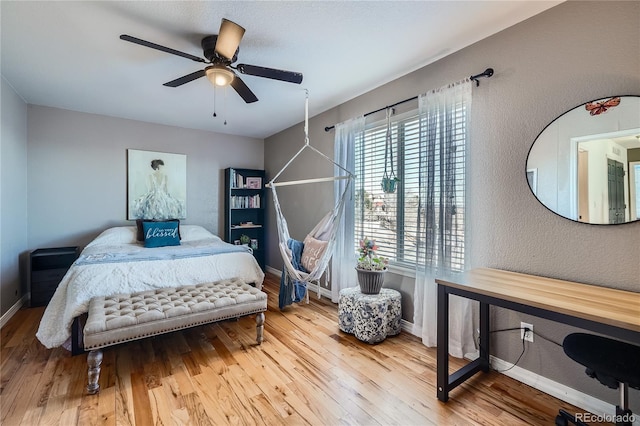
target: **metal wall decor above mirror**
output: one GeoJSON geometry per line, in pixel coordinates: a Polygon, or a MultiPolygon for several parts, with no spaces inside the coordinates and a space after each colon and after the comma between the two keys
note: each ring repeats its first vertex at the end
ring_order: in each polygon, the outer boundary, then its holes
{"type": "Polygon", "coordinates": [[[640,96],[615,96],[591,101],[567,111],[544,128],[531,146],[526,163],[526,176],[531,191],[544,206],[561,216],[575,221],[594,224],[618,224],[640,220],[640,96]]]}

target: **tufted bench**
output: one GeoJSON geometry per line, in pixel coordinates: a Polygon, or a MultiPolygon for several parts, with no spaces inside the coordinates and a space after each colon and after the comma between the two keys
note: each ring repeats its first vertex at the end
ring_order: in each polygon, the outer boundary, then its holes
{"type": "Polygon", "coordinates": [[[102,358],[102,348],[125,342],[170,332],[208,323],[252,314],[256,313],[257,335],[257,344],[261,343],[263,339],[264,312],[267,308],[267,294],[238,279],[229,279],[216,282],[172,288],[164,288],[129,294],[121,294],[105,297],[96,297],[90,300],[87,322],[84,327],[84,348],[90,351],[87,358],[88,368],[88,381],[87,392],[92,395],[100,391],[98,382],[102,358]]]}

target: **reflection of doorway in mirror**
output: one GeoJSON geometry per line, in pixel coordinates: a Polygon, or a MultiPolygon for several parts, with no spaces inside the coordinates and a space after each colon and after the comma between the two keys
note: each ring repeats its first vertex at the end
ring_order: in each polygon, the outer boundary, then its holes
{"type": "Polygon", "coordinates": [[[625,174],[624,165],[620,162],[611,159],[607,159],[608,182],[608,195],[609,217],[609,224],[615,224],[624,223],[626,220],[625,216],[626,216],[625,190],[624,189],[625,185],[624,178],[625,174]]]}
{"type": "Polygon", "coordinates": [[[534,169],[527,169],[526,171],[526,175],[529,186],[531,190],[534,195],[537,195],[537,168],[532,168],[534,169]]]}
{"type": "Polygon", "coordinates": [[[572,138],[572,143],[575,143],[574,199],[578,222],[605,224],[615,224],[624,223],[632,220],[631,191],[628,167],[631,161],[636,161],[635,155],[640,155],[640,140],[636,137],[640,129],[636,128],[618,131],[572,138]]]}
{"type": "Polygon", "coordinates": [[[630,174],[629,178],[631,215],[630,220],[640,220],[640,161],[629,162],[629,168],[630,174]]]}
{"type": "Polygon", "coordinates": [[[589,155],[587,151],[579,150],[578,155],[578,221],[582,222],[589,223],[589,197],[588,174],[588,159],[589,155]]]}

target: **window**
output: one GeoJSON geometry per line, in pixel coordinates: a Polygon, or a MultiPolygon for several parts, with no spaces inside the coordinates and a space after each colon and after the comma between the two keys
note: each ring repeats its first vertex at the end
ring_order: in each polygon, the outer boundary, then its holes
{"type": "MultiPolygon", "coordinates": [[[[399,179],[395,193],[384,193],[380,184],[385,171],[385,145],[387,126],[386,120],[368,125],[365,130],[364,137],[355,142],[355,166],[356,182],[354,247],[357,251],[360,240],[365,237],[375,239],[379,248],[377,253],[388,258],[392,265],[413,269],[417,263],[422,264],[430,255],[428,245],[426,253],[417,250],[421,237],[417,231],[433,225],[433,221],[440,221],[445,233],[458,240],[454,245],[458,252],[452,254],[451,270],[462,270],[464,258],[464,217],[465,152],[466,138],[465,120],[457,120],[452,133],[454,155],[447,160],[456,162],[455,176],[440,176],[441,151],[439,142],[430,150],[426,149],[427,132],[420,127],[420,115],[415,110],[405,114],[393,117],[391,123],[393,161],[395,174],[399,179]],[[434,199],[439,200],[443,191],[453,197],[451,210],[440,219],[439,203],[425,203],[425,192],[429,176],[434,199]],[[425,173],[426,157],[432,157],[433,173],[425,173]],[[446,188],[441,191],[441,180],[446,188]]],[[[455,116],[467,114],[463,105],[455,110],[455,116]]],[[[431,258],[427,263],[438,260],[431,258]]],[[[433,258],[439,251],[434,250],[433,258]]],[[[388,162],[387,173],[391,169],[388,162]]]]}
{"type": "MultiPolygon", "coordinates": [[[[378,254],[384,256],[397,263],[410,265],[415,264],[416,257],[417,218],[419,194],[418,178],[419,174],[419,118],[416,110],[403,116],[395,116],[391,122],[393,166],[396,175],[400,180],[394,193],[383,193],[381,183],[385,170],[385,147],[387,128],[386,121],[371,124],[366,128],[363,140],[356,141],[355,152],[356,195],[355,206],[355,244],[357,249],[360,240],[365,237],[374,238],[379,245],[378,254]]],[[[387,173],[391,168],[391,158],[387,158],[387,173]]]]}

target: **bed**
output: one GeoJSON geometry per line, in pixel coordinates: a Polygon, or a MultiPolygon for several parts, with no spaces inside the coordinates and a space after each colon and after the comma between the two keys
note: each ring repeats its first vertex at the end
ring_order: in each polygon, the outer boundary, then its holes
{"type": "Polygon", "coordinates": [[[143,244],[137,241],[135,226],[116,227],[107,229],[87,245],[63,278],[44,312],[36,336],[45,347],[52,348],[62,346],[70,350],[71,327],[74,319],[87,312],[90,300],[94,297],[203,283],[232,278],[239,278],[261,289],[264,278],[264,274],[248,247],[228,244],[199,225],[180,225],[180,245],[154,248],[145,248],[143,244]]]}

